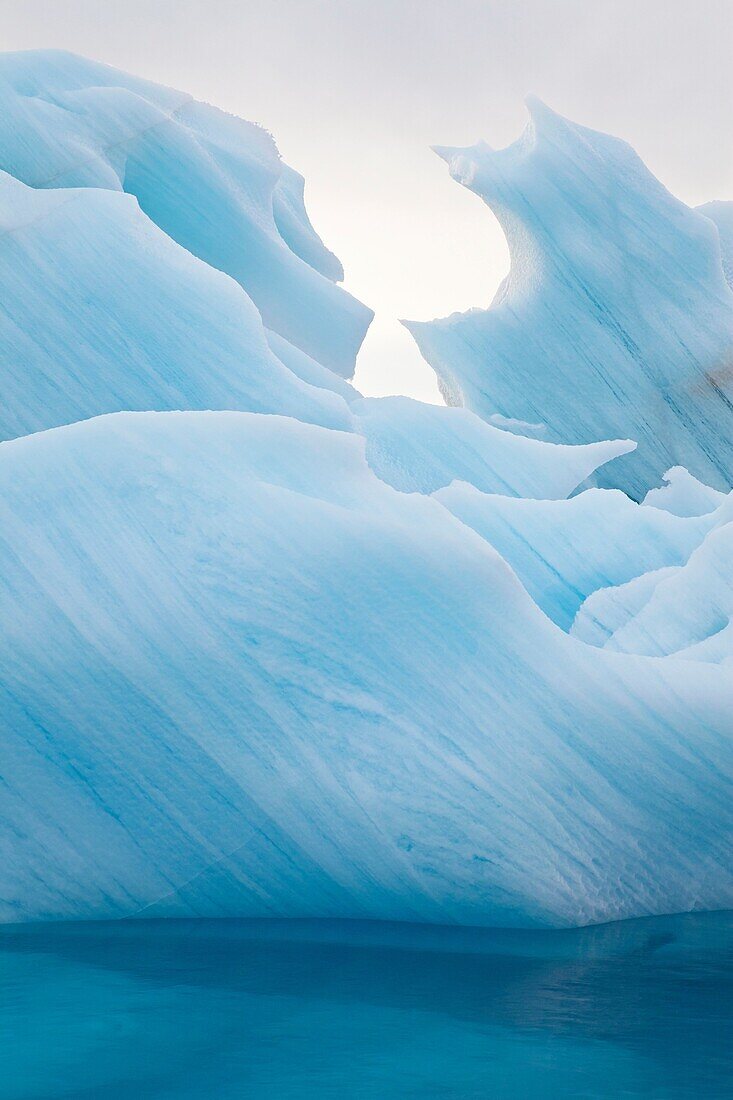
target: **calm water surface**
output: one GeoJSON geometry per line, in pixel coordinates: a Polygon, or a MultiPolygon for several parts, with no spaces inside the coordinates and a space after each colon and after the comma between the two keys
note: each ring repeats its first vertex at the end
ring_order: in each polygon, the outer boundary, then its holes
{"type": "Polygon", "coordinates": [[[5,1100],[192,1098],[455,1098],[610,1097],[733,1098],[733,912],[649,919],[569,932],[498,932],[352,922],[152,921],[0,927],[0,1096],[5,1100]]]}

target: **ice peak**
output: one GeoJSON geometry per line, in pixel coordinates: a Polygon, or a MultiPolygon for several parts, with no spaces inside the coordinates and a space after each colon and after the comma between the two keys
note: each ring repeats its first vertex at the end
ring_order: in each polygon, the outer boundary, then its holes
{"type": "Polygon", "coordinates": [[[728,489],[733,479],[733,391],[725,367],[733,358],[733,297],[722,275],[721,239],[728,239],[723,210],[704,211],[719,223],[717,233],[707,218],[683,205],[660,184],[626,142],[565,120],[533,95],[526,100],[530,121],[517,142],[495,152],[482,142],[468,148],[439,147],[436,151],[448,163],[451,176],[486,201],[504,228],[511,257],[511,272],[492,307],[409,328],[451,403],[468,407],[485,418],[497,413],[512,420],[547,423],[553,441],[577,444],[603,438],[635,438],[640,444],[635,455],[608,470],[613,483],[641,497],[664,469],[681,464],[715,489],[728,489]]]}
{"type": "Polygon", "coordinates": [[[531,92],[525,98],[525,105],[527,109],[530,122],[537,132],[561,129],[574,126],[568,120],[548,106],[544,101],[531,92]]]}

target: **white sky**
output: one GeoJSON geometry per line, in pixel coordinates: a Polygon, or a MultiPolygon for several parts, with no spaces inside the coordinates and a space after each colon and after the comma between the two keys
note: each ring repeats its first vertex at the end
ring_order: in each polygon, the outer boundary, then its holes
{"type": "Polygon", "coordinates": [[[180,89],[266,126],[275,136],[284,158],[306,176],[306,201],[315,227],[345,264],[347,287],[378,313],[359,360],[356,383],[368,394],[403,392],[427,400],[439,400],[433,376],[396,318],[426,319],[488,303],[509,262],[502,236],[488,208],[449,179],[446,168],[428,148],[430,144],[467,145],[482,137],[496,147],[515,139],[525,122],[523,98],[531,90],[557,110],[579,122],[627,138],[672,192],[691,204],[733,196],[733,3],[728,0],[425,0],[105,0],[0,0],[1,49],[64,47],[180,89]]]}

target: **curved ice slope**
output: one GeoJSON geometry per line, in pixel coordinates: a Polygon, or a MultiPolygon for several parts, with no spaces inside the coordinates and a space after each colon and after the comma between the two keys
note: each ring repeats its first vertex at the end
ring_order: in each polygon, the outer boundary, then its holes
{"type": "Polygon", "coordinates": [[[660,656],[674,655],[691,659],[719,663],[733,659],[733,532],[732,509],[729,502],[719,509],[716,524],[684,565],[659,570],[626,585],[596,593],[588,599],[580,610],[572,631],[575,636],[612,651],[660,656]]]}
{"type": "Polygon", "coordinates": [[[662,510],[639,506],[620,491],[590,489],[569,500],[531,500],[481,493],[471,485],[456,483],[435,493],[436,498],[456,516],[488,541],[515,570],[540,608],[563,629],[569,629],[583,601],[598,589],[619,585],[649,571],[685,563],[694,549],[698,547],[715,522],[714,517],[680,518],[662,510]]]}
{"type": "Polygon", "coordinates": [[[635,444],[627,440],[606,441],[575,447],[550,444],[516,435],[488,424],[469,410],[431,405],[403,397],[351,401],[356,428],[366,439],[366,459],[374,472],[384,481],[403,492],[431,493],[457,479],[468,482],[484,492],[536,498],[565,498],[602,465],[632,450],[635,444]]]}
{"type": "Polygon", "coordinates": [[[35,188],[94,187],[126,191],[136,196],[142,209],[163,231],[199,258],[232,276],[245,289],[259,310],[266,325],[328,368],[350,378],[355,357],[373,313],[332,281],[342,276],[341,266],[314,232],[304,209],[301,178],[281,162],[273,139],[263,129],[179,93],[62,51],[38,51],[0,55],[0,168],[35,188]]]}
{"type": "Polygon", "coordinates": [[[677,566],[668,566],[642,573],[621,584],[603,587],[591,593],[579,608],[570,630],[571,635],[591,645],[604,647],[611,636],[633,618],[649,599],[660,580],[675,573],[677,566]]]}
{"type": "Polygon", "coordinates": [[[574,924],[632,915],[733,906],[731,684],[715,665],[604,653],[564,635],[542,615],[497,553],[431,497],[395,492],[368,470],[360,438],[278,417],[231,413],[119,414],[31,436],[0,445],[0,554],[2,641],[0,892],[3,919],[148,915],[324,915],[493,924],[574,924]]]}
{"type": "Polygon", "coordinates": [[[670,196],[626,143],[569,122],[532,99],[529,126],[517,143],[497,152],[482,143],[467,149],[438,149],[455,179],[475,192],[492,208],[507,235],[512,269],[489,310],[474,310],[429,323],[407,323],[423,354],[436,371],[448,402],[468,407],[487,419],[494,414],[549,426],[551,441],[585,443],[600,439],[631,438],[638,441],[638,450],[613,464],[601,475],[601,484],[623,488],[638,498],[669,466],[684,465],[695,477],[726,491],[733,479],[733,295],[724,280],[718,234],[709,220],[670,196]]]}
{"type": "Polygon", "coordinates": [[[733,613],[733,522],[712,531],[683,567],[679,567],[659,579],[648,599],[631,620],[615,631],[605,645],[608,650],[662,656],[693,650],[692,657],[704,660],[719,660],[733,656],[733,637],[729,631],[733,613]]]}
{"type": "Polygon", "coordinates": [[[304,200],[305,180],[301,175],[284,163],[280,161],[280,172],[273,193],[273,215],[279,234],[292,251],[323,276],[337,283],[344,279],[344,270],[338,258],[327,249],[313,228],[307,213],[304,200]]]}
{"type": "Polygon", "coordinates": [[[349,428],[352,419],[344,397],[321,387],[332,382],[345,386],[333,373],[315,364],[309,379],[292,372],[270,348],[257,309],[233,279],[208,266],[171,240],[143,214],[132,196],[98,189],[35,190],[0,171],[0,440],[113,411],[223,408],[281,413],[335,428],[349,428]]]}

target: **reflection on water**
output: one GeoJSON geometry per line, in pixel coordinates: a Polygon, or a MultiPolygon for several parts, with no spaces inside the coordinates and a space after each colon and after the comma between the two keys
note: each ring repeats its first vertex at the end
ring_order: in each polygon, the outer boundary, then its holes
{"type": "Polygon", "coordinates": [[[352,922],[152,921],[0,927],[0,1096],[5,1100],[184,1098],[400,1098],[733,1097],[733,912],[640,920],[569,932],[500,932],[352,922]]]}

